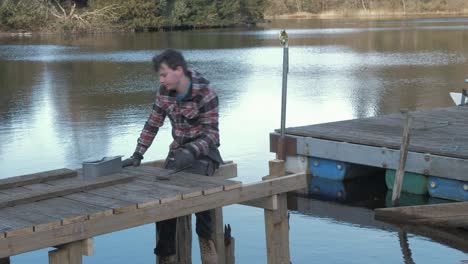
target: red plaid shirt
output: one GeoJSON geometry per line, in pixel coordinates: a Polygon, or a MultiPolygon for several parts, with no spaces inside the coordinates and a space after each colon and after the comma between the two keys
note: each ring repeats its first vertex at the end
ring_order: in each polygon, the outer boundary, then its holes
{"type": "Polygon", "coordinates": [[[172,127],[172,135],[174,140],[169,147],[175,149],[180,147],[184,147],[191,151],[197,157],[208,154],[210,148],[219,147],[218,112],[218,98],[215,92],[210,88],[208,80],[195,71],[189,70],[191,77],[191,88],[186,96],[178,103],[176,99],[176,92],[167,90],[165,86],[161,86],[159,92],[156,97],[153,109],[139,137],[137,146],[135,151],[143,155],[152,143],[159,129],[163,124],[166,116],[169,117],[172,127]]]}

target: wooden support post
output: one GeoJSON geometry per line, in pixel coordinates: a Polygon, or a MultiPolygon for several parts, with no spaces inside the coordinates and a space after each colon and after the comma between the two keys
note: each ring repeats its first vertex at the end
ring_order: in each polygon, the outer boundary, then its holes
{"type": "Polygon", "coordinates": [[[225,252],[224,237],[224,233],[223,216],[222,207],[220,207],[212,210],[210,210],[211,217],[213,222],[214,232],[214,242],[218,256],[218,264],[224,264],[225,262],[225,252]]]}
{"type": "Polygon", "coordinates": [[[82,264],[82,241],[77,241],[71,243],[59,246],[58,249],[51,251],[48,252],[49,260],[49,264],[82,264]]]}
{"type": "Polygon", "coordinates": [[[176,239],[176,262],[182,264],[192,264],[192,224],[191,219],[192,219],[191,215],[187,215],[177,218],[176,239]]]}
{"type": "Polygon", "coordinates": [[[233,237],[230,239],[230,243],[225,247],[225,260],[226,264],[234,264],[235,262],[235,240],[233,237]]]}
{"type": "Polygon", "coordinates": [[[0,260],[0,264],[10,264],[10,258],[8,257],[6,258],[1,258],[0,260]]]}
{"type": "MultiPolygon", "coordinates": [[[[267,259],[269,264],[290,264],[289,239],[289,229],[287,203],[287,193],[282,193],[278,195],[278,210],[270,210],[266,209],[264,210],[265,220],[265,228],[267,248],[267,259]]],[[[270,170],[268,178],[277,177],[285,176],[285,164],[284,160],[273,160],[269,162],[269,168],[270,170]]]]}
{"type": "Polygon", "coordinates": [[[94,240],[93,238],[90,238],[82,240],[82,255],[86,256],[90,256],[94,255],[94,240]]]}
{"type": "Polygon", "coordinates": [[[276,158],[280,160],[285,160],[286,158],[286,141],[284,136],[280,136],[277,143],[277,149],[276,158]]]}
{"type": "Polygon", "coordinates": [[[406,113],[406,121],[403,132],[402,142],[400,150],[400,157],[399,164],[396,175],[393,187],[392,198],[392,206],[399,206],[399,200],[402,186],[403,182],[403,177],[404,175],[407,156],[411,133],[410,132],[413,118],[411,114],[403,109],[402,113],[406,113]]]}

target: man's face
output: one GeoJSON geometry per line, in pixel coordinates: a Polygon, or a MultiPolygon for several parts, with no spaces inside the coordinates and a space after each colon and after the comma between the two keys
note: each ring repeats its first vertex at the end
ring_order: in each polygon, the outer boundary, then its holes
{"type": "Polygon", "coordinates": [[[165,86],[168,90],[174,90],[179,86],[180,80],[181,80],[183,76],[183,72],[182,67],[178,66],[175,70],[171,69],[167,64],[163,63],[160,65],[159,72],[159,79],[161,84],[165,86]]]}

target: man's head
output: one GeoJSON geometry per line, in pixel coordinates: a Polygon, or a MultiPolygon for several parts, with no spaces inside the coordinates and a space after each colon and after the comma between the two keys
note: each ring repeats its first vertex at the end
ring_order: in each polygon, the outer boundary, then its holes
{"type": "Polygon", "coordinates": [[[168,49],[153,57],[153,66],[155,71],[159,73],[160,83],[170,90],[175,90],[178,92],[184,92],[188,78],[189,74],[186,61],[181,53],[172,49],[168,49]]]}

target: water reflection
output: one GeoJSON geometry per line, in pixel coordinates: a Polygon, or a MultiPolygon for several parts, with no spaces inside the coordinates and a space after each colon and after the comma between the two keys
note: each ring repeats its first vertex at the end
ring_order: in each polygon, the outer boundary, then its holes
{"type": "MultiPolygon", "coordinates": [[[[468,19],[402,20],[372,21],[322,20],[278,21],[251,30],[239,29],[220,29],[204,31],[164,32],[133,34],[106,34],[90,36],[61,36],[45,35],[24,39],[0,39],[0,178],[62,167],[76,168],[85,160],[132,153],[139,133],[149,113],[158,83],[151,67],[151,57],[158,51],[168,47],[182,49],[191,65],[211,80],[220,98],[221,150],[225,159],[237,161],[241,181],[252,182],[267,174],[267,161],[274,157],[269,151],[268,133],[279,127],[282,52],[277,39],[277,29],[284,28],[291,32],[290,49],[290,71],[288,87],[287,126],[306,125],[396,112],[401,108],[419,109],[452,105],[447,92],[460,90],[466,77],[468,49],[466,45],[468,19]]],[[[373,262],[377,257],[387,263],[401,262],[401,256],[395,234],[381,231],[390,227],[382,223],[370,223],[371,231],[363,224],[342,225],[339,219],[324,222],[319,215],[332,212],[333,205],[312,204],[318,208],[314,217],[305,217],[306,211],[291,216],[291,248],[297,263],[319,262],[358,263],[373,262]]],[[[235,239],[242,242],[237,249],[245,254],[237,256],[239,263],[247,263],[264,258],[262,214],[260,210],[233,206],[226,209],[225,215],[233,225],[235,239]],[[252,219],[250,225],[245,224],[245,218],[252,219]]],[[[453,260],[460,258],[460,252],[423,239],[410,237],[413,252],[427,252],[431,256],[430,248],[453,260]]],[[[165,157],[171,137],[167,121],[144,160],[151,160],[165,157]]],[[[369,211],[341,208],[334,213],[342,211],[361,220],[369,211]]],[[[456,244],[445,243],[442,238],[433,240],[467,253],[459,240],[456,244]]],[[[114,254],[110,248],[93,261],[98,262],[114,254]]],[[[347,194],[353,194],[347,186],[342,186],[347,194]]],[[[423,257],[425,263],[436,260],[423,257]]]]}

